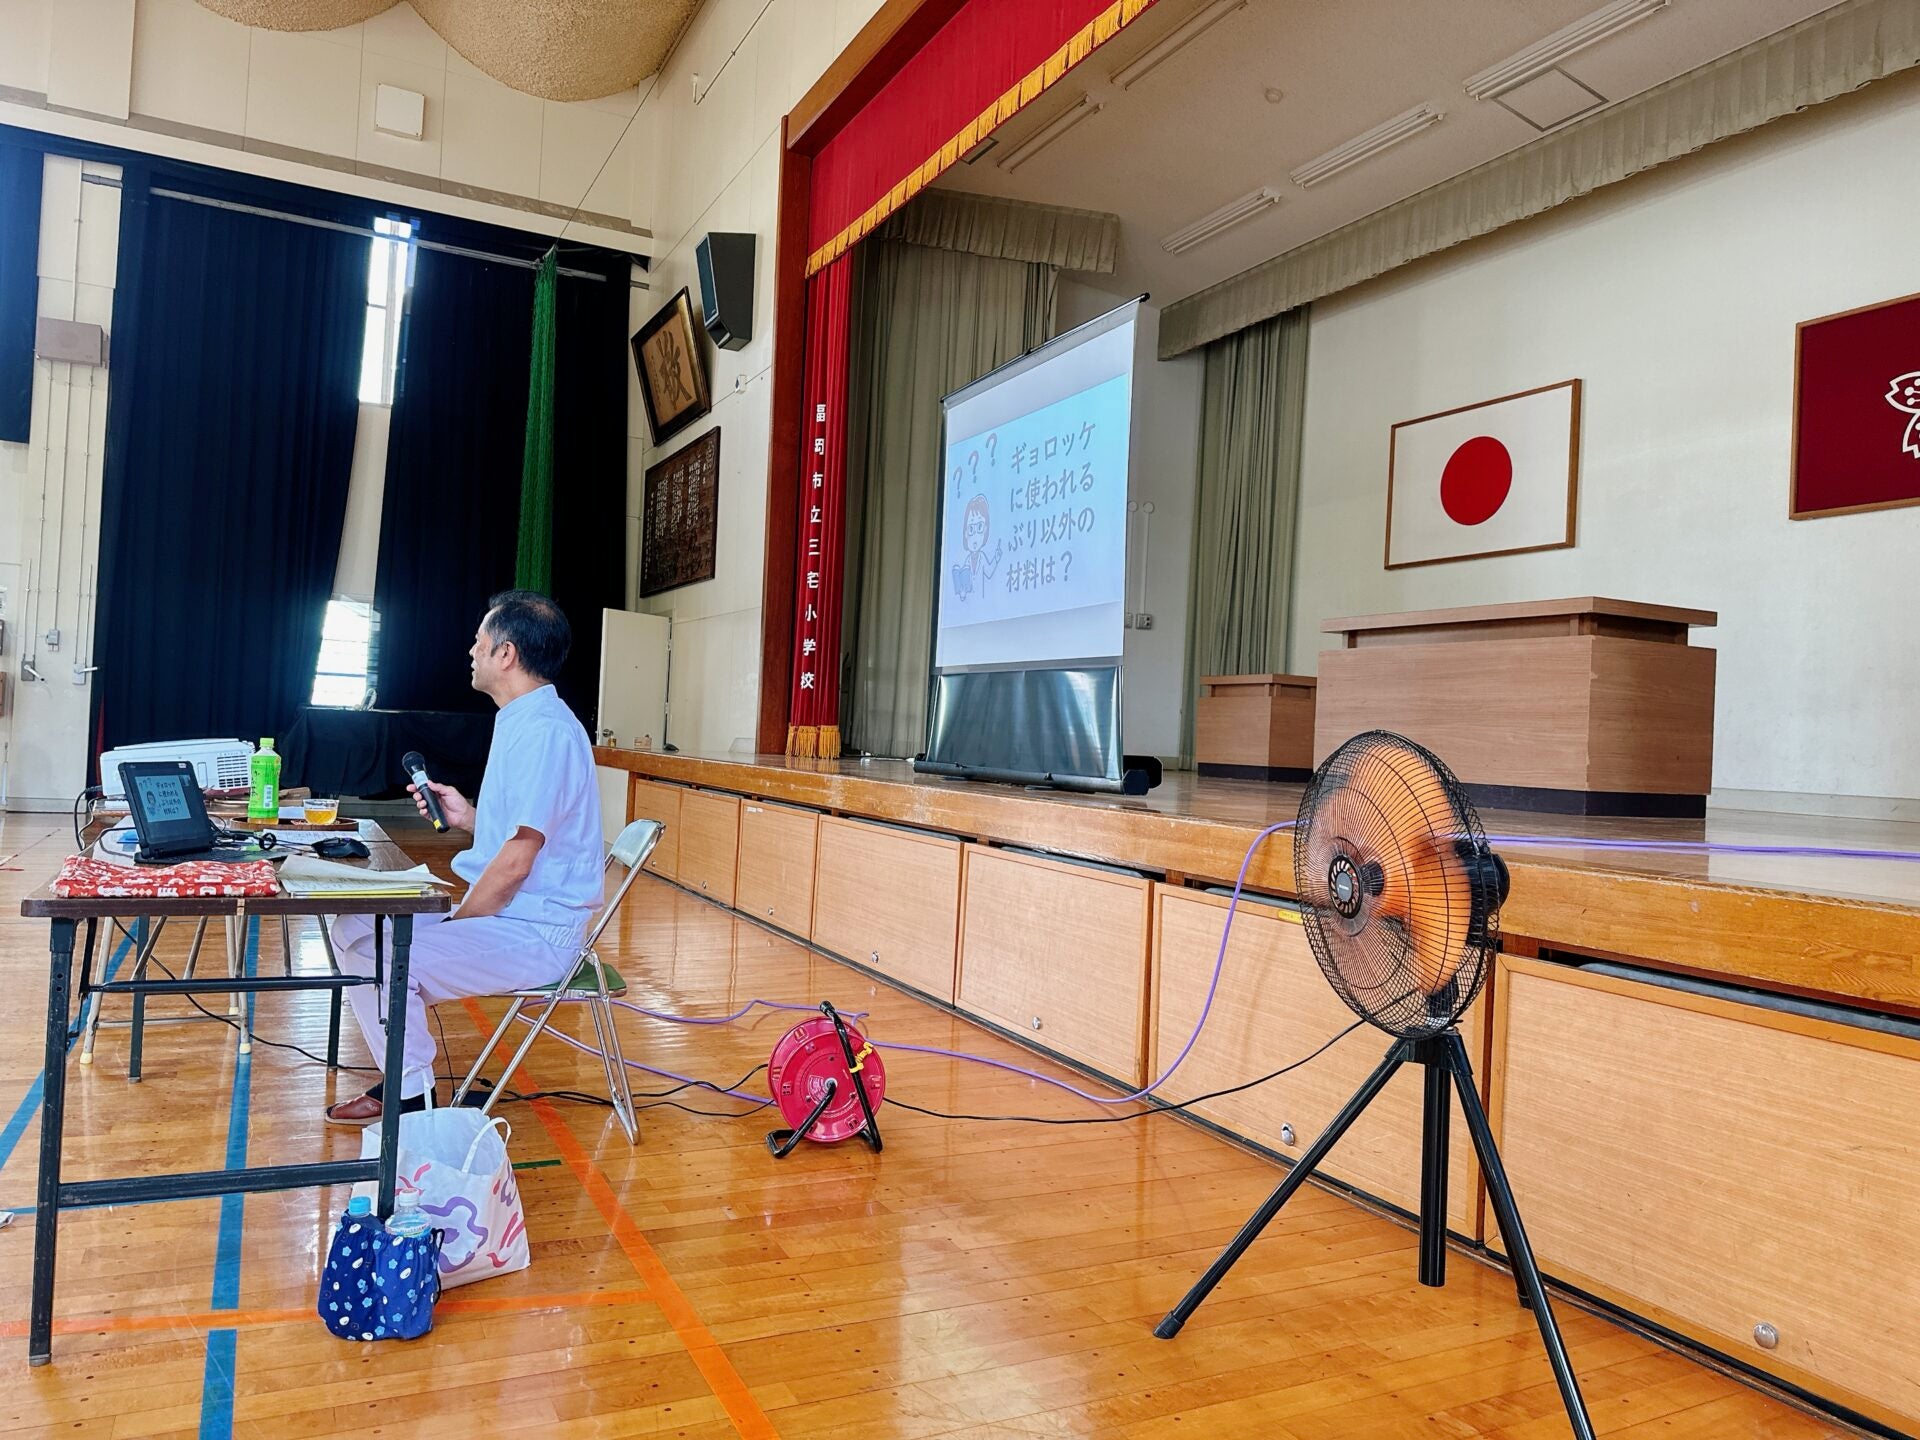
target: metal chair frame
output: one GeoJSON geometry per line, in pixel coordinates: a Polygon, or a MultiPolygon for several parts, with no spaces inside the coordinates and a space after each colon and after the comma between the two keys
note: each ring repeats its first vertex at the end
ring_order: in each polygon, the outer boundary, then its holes
{"type": "Polygon", "coordinates": [[[624,980],[617,989],[609,985],[607,970],[595,948],[664,832],[664,825],[654,820],[632,820],[610,846],[603,873],[617,862],[626,866],[628,872],[586,935],[574,965],[553,987],[529,987],[503,994],[511,1002],[454,1094],[452,1105],[460,1106],[500,1042],[524,1010],[545,1001],[480,1108],[485,1114],[504,1091],[536,1039],[545,1031],[562,1003],[587,1003],[593,1019],[613,1107],[630,1144],[637,1142],[637,1121],[627,1067],[621,1048],[612,1000],[625,992],[624,980]],[[573,986],[583,967],[589,971],[595,987],[583,993],[573,986]]]}

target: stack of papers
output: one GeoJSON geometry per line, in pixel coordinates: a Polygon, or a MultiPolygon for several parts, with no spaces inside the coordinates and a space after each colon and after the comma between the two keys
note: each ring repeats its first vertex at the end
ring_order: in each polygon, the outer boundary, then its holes
{"type": "Polygon", "coordinates": [[[310,855],[293,854],[280,866],[280,883],[287,894],[297,897],[417,896],[431,893],[452,883],[432,874],[424,864],[405,870],[376,870],[324,860],[310,855]]]}

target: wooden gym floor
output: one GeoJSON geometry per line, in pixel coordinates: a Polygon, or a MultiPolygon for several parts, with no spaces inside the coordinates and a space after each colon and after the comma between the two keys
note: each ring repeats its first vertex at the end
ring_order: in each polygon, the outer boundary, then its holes
{"type": "MultiPolygon", "coordinates": [[[[900,1437],[1205,1436],[1212,1440],[1387,1440],[1477,1436],[1545,1440],[1568,1433],[1535,1328],[1504,1274],[1456,1254],[1443,1292],[1417,1286],[1412,1232],[1318,1187],[1303,1191],[1174,1343],[1149,1331],[1278,1179],[1278,1168],[1171,1116],[1090,1128],[949,1122],[884,1108],[885,1153],[807,1145],[780,1163],[763,1148],[773,1112],[729,1120],[651,1108],[631,1149],[607,1110],[554,1101],[507,1106],[534,1257],[529,1271],[449,1293],[432,1337],[409,1344],[351,1345],[332,1338],[311,1314],[317,1273],[343,1193],[297,1192],[78,1213],[63,1221],[54,1365],[30,1370],[24,1357],[47,927],[18,918],[18,897],[50,875],[72,846],[64,817],[0,816],[0,982],[10,999],[0,1057],[0,1204],[19,1216],[0,1236],[0,1436],[452,1436],[900,1437]]],[[[243,1065],[227,1026],[203,1021],[152,1026],[142,1084],[125,1082],[126,1031],[103,1028],[94,1066],[70,1072],[67,1175],[305,1161],[357,1152],[358,1135],[324,1126],[320,1108],[366,1083],[260,1043],[243,1065]]],[[[962,1049],[1049,1069],[1016,1047],[648,877],[630,894],[612,953],[642,1006],[714,1016],[757,996],[868,1011],[874,1038],[962,1049]]],[[[1612,1440],[1834,1437],[1848,1433],[1563,1302],[1557,1309],[1599,1433],[1612,1440]]],[[[1078,1117],[1094,1107],[988,1067],[900,1053],[887,1055],[891,1095],[934,1109],[1078,1117]]],[[[725,1084],[760,1064],[793,1017],[765,1014],[729,1027],[689,1027],[621,1016],[628,1056],[725,1084]]],[[[324,998],[260,996],[257,1035],[324,1051],[324,998]]],[[[594,1088],[598,1061],[543,1040],[519,1086],[594,1088]]],[[[440,1011],[453,1067],[464,1070],[497,1008],[489,1003],[440,1011]]],[[[444,873],[450,846],[420,829],[394,837],[444,873]]],[[[257,940],[264,974],[284,963],[276,924],[257,940]]],[[[325,964],[312,923],[295,939],[298,965],[325,964]]],[[[696,1109],[739,1111],[745,1105],[683,1091],[696,1109]]],[[[168,932],[158,954],[177,964],[188,934],[168,932]]],[[[342,1057],[366,1063],[356,1037],[342,1057]]]]}

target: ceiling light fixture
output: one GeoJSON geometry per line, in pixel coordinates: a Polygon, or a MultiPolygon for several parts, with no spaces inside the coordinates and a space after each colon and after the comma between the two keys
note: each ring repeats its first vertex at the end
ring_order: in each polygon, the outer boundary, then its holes
{"type": "Polygon", "coordinates": [[[1123,90],[1129,89],[1228,15],[1245,7],[1250,0],[1214,0],[1160,40],[1127,65],[1113,74],[1110,79],[1123,90]]]}
{"type": "Polygon", "coordinates": [[[1615,0],[1465,81],[1465,93],[1477,100],[1489,100],[1542,75],[1568,57],[1666,8],[1671,0],[1615,0]]]}
{"type": "Polygon", "coordinates": [[[1382,123],[1291,171],[1291,180],[1303,187],[1310,187],[1334,176],[1411,137],[1443,119],[1445,114],[1430,105],[1422,104],[1382,123]]]}
{"type": "Polygon", "coordinates": [[[1280,195],[1272,187],[1262,187],[1227,204],[1168,236],[1162,242],[1164,250],[1172,254],[1181,254],[1260,214],[1280,202],[1280,195]]]}
{"type": "Polygon", "coordinates": [[[1078,102],[1007,153],[997,164],[1010,175],[1085,120],[1100,112],[1104,107],[1103,103],[1094,102],[1089,95],[1082,95],[1078,102]]]}

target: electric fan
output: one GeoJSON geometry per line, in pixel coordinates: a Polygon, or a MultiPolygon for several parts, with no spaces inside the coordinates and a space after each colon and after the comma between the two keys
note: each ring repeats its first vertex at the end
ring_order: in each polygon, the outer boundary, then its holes
{"type": "Polygon", "coordinates": [[[885,1092],[885,1068],[878,1053],[859,1030],[850,1026],[830,1002],[821,1002],[821,1016],[801,1021],[777,1041],[767,1065],[771,1097],[790,1127],[769,1132],[765,1141],[774,1158],[784,1158],[804,1139],[833,1144],[857,1134],[876,1152],[883,1148],[876,1113],[885,1092]]]}
{"type": "Polygon", "coordinates": [[[1481,992],[1499,942],[1498,912],[1509,884],[1505,864],[1492,852],[1462,786],[1440,760],[1413,740],[1372,730],[1344,742],[1316,771],[1303,793],[1293,841],[1296,889],[1310,946],[1328,983],[1356,1015],[1394,1038],[1386,1057],[1192,1289],[1154,1330],[1170,1340],[1399,1069],[1410,1061],[1425,1066],[1418,1280],[1425,1286],[1444,1285],[1451,1089],[1457,1093],[1514,1271],[1521,1303],[1533,1309],[1575,1436],[1590,1440],[1594,1433],[1481,1103],[1456,1021],[1481,992]]]}

